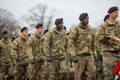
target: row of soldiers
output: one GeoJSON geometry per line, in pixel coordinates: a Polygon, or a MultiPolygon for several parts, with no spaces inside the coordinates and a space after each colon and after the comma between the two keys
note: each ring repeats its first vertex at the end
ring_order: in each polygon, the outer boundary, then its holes
{"type": "Polygon", "coordinates": [[[120,57],[120,22],[115,19],[118,17],[118,7],[114,6],[110,8],[109,7],[108,12],[109,18],[106,19],[104,23],[101,24],[98,30],[95,34],[89,25],[89,18],[88,13],[82,13],[79,17],[80,23],[76,26],[71,29],[69,35],[67,35],[66,30],[63,26],[63,18],[56,18],[55,23],[56,27],[49,31],[44,34],[43,33],[44,27],[43,29],[43,24],[39,23],[36,26],[36,31],[32,36],[28,37],[28,28],[24,26],[21,30],[21,35],[18,37],[11,43],[8,41],[9,34],[7,31],[3,31],[2,34],[2,38],[0,41],[0,80],[70,80],[70,77],[73,76],[72,80],[114,80],[114,76],[113,72],[116,64],[120,57]]]}

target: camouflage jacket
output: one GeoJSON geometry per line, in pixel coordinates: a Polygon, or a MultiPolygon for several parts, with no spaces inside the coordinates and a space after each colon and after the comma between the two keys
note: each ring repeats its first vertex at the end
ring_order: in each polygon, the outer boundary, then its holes
{"type": "Polygon", "coordinates": [[[67,42],[67,35],[65,30],[63,29],[59,31],[55,28],[52,29],[52,30],[47,33],[46,33],[45,37],[45,41],[44,44],[45,42],[44,47],[44,52],[46,55],[47,56],[51,56],[55,58],[65,58],[66,56],[67,42]]]}
{"type": "Polygon", "coordinates": [[[27,41],[28,48],[27,51],[28,55],[29,53],[28,57],[29,55],[29,60],[35,59],[33,60],[37,61],[44,60],[45,55],[44,55],[43,51],[44,43],[44,39],[43,35],[36,32],[35,34],[28,38],[30,39],[27,41]]]}
{"type": "MultiPolygon", "coordinates": [[[[120,50],[120,47],[119,42],[114,39],[110,39],[106,40],[102,37],[105,37],[103,36],[108,34],[114,36],[118,38],[120,38],[120,25],[119,21],[116,21],[114,24],[112,23],[108,20],[106,21],[102,24],[100,25],[99,29],[96,34],[96,39],[100,44],[101,45],[100,48],[101,46],[100,50],[101,48],[103,52],[104,51],[108,50],[106,51],[110,50],[108,51],[120,50]]],[[[99,45],[98,44],[98,49],[99,49],[99,45]]]]}
{"type": "Polygon", "coordinates": [[[27,47],[27,43],[26,43],[28,39],[28,37],[24,37],[22,34],[16,39],[15,40],[12,45],[11,54],[14,60],[13,60],[15,64],[22,65],[26,65],[28,62],[28,54],[26,52],[27,47]],[[18,61],[15,61],[17,55],[19,59],[18,61]]]}
{"type": "Polygon", "coordinates": [[[5,40],[3,39],[1,40],[0,41],[0,64],[3,65],[7,65],[5,64],[11,65],[12,63],[12,58],[10,53],[11,51],[10,52],[11,44],[9,40],[5,40]]]}
{"type": "Polygon", "coordinates": [[[86,27],[83,27],[81,24],[81,23],[80,24],[72,29],[71,29],[70,33],[68,37],[68,46],[69,50],[68,48],[69,55],[70,53],[72,57],[73,56],[88,53],[86,54],[90,53],[88,54],[93,54],[93,51],[95,51],[94,48],[94,36],[93,31],[88,24],[86,27]]]}

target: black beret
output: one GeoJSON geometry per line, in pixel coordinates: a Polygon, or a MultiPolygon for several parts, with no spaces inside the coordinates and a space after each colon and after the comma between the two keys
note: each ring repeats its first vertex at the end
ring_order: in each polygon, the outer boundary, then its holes
{"type": "Polygon", "coordinates": [[[118,11],[120,9],[116,6],[112,6],[114,7],[110,7],[108,11],[108,13],[111,13],[115,11],[118,11]]]}
{"type": "Polygon", "coordinates": [[[44,26],[43,25],[42,23],[38,23],[36,26],[36,30],[37,29],[44,26]]]}
{"type": "Polygon", "coordinates": [[[63,18],[57,18],[55,21],[55,25],[57,25],[62,22],[63,22],[63,18]]]}
{"type": "Polygon", "coordinates": [[[80,21],[84,19],[87,15],[88,17],[88,13],[82,13],[79,17],[79,19],[80,21]]]}
{"type": "Polygon", "coordinates": [[[4,35],[8,33],[8,31],[6,30],[2,32],[2,35],[4,35]]]}
{"type": "Polygon", "coordinates": [[[28,30],[28,28],[27,27],[23,27],[21,30],[22,33],[24,30],[28,30]]]}

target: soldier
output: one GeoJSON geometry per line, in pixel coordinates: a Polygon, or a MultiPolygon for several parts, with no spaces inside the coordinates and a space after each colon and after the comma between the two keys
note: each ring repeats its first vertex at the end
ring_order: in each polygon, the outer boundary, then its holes
{"type": "Polygon", "coordinates": [[[66,62],[66,54],[67,40],[67,36],[66,31],[62,28],[63,26],[63,18],[57,18],[55,22],[56,27],[55,27],[50,31],[45,34],[45,38],[44,53],[46,54],[47,58],[48,69],[49,75],[48,80],[64,80],[63,78],[66,74],[67,73],[66,62]]]}
{"type": "Polygon", "coordinates": [[[9,78],[12,77],[12,76],[13,72],[12,74],[13,68],[12,64],[13,66],[12,62],[12,58],[10,52],[11,45],[9,44],[11,44],[9,40],[8,39],[9,35],[8,30],[7,32],[6,30],[2,32],[2,40],[0,40],[0,80],[6,80],[10,79],[8,80],[13,80],[13,78],[11,79],[9,78]]]}
{"type": "Polygon", "coordinates": [[[28,68],[28,76],[29,80],[45,80],[46,76],[46,71],[47,73],[46,69],[45,60],[45,55],[43,51],[43,46],[44,48],[43,44],[44,38],[42,32],[43,34],[43,24],[39,23],[36,25],[36,30],[35,34],[30,37],[27,43],[28,46],[27,53],[29,53],[29,60],[30,62],[28,68]]]}
{"type": "Polygon", "coordinates": [[[115,40],[108,36],[108,35],[112,35],[112,36],[120,38],[120,30],[119,32],[120,28],[120,24],[116,19],[118,16],[118,7],[114,6],[115,7],[111,7],[108,11],[109,17],[109,19],[104,22],[104,23],[100,25],[98,32],[96,34],[96,38],[99,42],[101,46],[100,50],[102,55],[103,55],[103,63],[102,61],[103,68],[104,80],[114,80],[114,76],[113,71],[114,73],[113,69],[114,69],[117,62],[119,58],[119,56],[120,52],[119,54],[120,47],[118,41],[115,40]]]}
{"type": "MultiPolygon", "coordinates": [[[[96,75],[96,79],[98,80],[102,80],[104,78],[103,71],[102,61],[103,63],[102,55],[103,57],[102,52],[102,45],[100,44],[98,39],[97,38],[96,36],[95,40],[96,39],[96,41],[95,41],[97,46],[96,47],[97,54],[96,58],[97,60],[96,64],[97,68],[96,71],[97,69],[96,75]]],[[[104,22],[109,19],[109,15],[105,15],[104,19],[103,20],[104,22]]]]}
{"type": "Polygon", "coordinates": [[[27,44],[26,43],[28,39],[28,28],[27,27],[23,27],[21,30],[21,35],[16,39],[15,40],[12,45],[11,53],[13,58],[14,64],[15,65],[14,68],[14,79],[17,80],[24,80],[26,77],[26,70],[28,63],[28,56],[26,52],[27,44]]]}
{"type": "Polygon", "coordinates": [[[74,29],[71,29],[68,40],[68,44],[69,52],[71,55],[71,60],[73,61],[72,65],[73,64],[74,71],[73,69],[75,75],[74,76],[75,80],[83,80],[85,79],[86,80],[85,78],[87,78],[87,80],[93,80],[94,80],[96,68],[94,64],[95,62],[94,63],[93,51],[95,52],[93,45],[94,47],[94,36],[93,31],[88,24],[89,20],[88,14],[86,13],[82,13],[79,18],[79,19],[81,22],[81,23],[77,25],[74,29]],[[83,78],[81,79],[80,78],[82,75],[83,74],[83,78]],[[84,72],[85,72],[84,75],[83,72],[84,72]],[[88,77],[85,77],[86,76],[88,77]]]}

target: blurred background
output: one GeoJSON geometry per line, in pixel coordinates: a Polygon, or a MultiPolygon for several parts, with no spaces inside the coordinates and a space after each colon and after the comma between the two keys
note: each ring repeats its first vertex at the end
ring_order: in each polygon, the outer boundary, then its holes
{"type": "MultiPolygon", "coordinates": [[[[10,37],[11,37],[20,33],[20,29],[25,26],[29,28],[29,33],[34,33],[35,29],[35,25],[38,23],[43,23],[45,29],[50,29],[55,26],[54,23],[55,19],[58,18],[63,18],[64,20],[64,24],[67,28],[68,33],[70,29],[70,28],[78,24],[79,23],[79,19],[78,18],[81,13],[87,12],[89,15],[90,21],[89,19],[89,24],[90,24],[92,28],[96,30],[103,21],[105,15],[107,15],[107,13],[108,9],[112,6],[118,6],[120,9],[120,0],[0,0],[0,33],[4,30],[8,30],[10,33],[10,37]]],[[[120,12],[119,15],[118,20],[120,20],[120,12]]]]}

